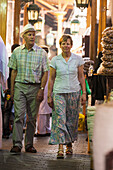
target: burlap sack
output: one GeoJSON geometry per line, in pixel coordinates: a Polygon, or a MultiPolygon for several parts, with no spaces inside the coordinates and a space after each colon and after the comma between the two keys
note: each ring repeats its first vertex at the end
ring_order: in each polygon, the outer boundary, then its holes
{"type": "Polygon", "coordinates": [[[106,170],[105,167],[106,160],[106,156],[109,152],[113,150],[113,118],[113,101],[107,104],[99,105],[98,105],[96,109],[96,112],[94,121],[93,138],[93,154],[94,166],[94,170],[106,170]]]}

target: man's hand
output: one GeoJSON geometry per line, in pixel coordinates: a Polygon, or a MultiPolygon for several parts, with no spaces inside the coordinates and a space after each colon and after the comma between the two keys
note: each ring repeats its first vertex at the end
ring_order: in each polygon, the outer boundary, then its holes
{"type": "Polygon", "coordinates": [[[53,109],[54,106],[52,97],[50,96],[49,95],[47,101],[49,106],[53,109]]]}
{"type": "Polygon", "coordinates": [[[8,89],[2,91],[5,93],[7,93],[8,89]]]}
{"type": "Polygon", "coordinates": [[[40,89],[39,90],[37,96],[37,100],[38,102],[42,102],[44,98],[44,90],[40,89]]]}
{"type": "Polygon", "coordinates": [[[11,101],[14,101],[14,90],[11,90],[11,94],[10,95],[11,101]]]}

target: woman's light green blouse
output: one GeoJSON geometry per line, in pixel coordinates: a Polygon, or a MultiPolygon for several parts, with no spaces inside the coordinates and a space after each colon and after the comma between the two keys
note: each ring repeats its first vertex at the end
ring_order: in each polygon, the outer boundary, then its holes
{"type": "Polygon", "coordinates": [[[84,64],[84,62],[81,56],[79,56],[73,53],[71,53],[71,57],[69,59],[67,63],[64,58],[63,58],[61,54],[52,58],[50,65],[50,67],[54,68],[56,71],[56,76],[53,89],[53,93],[70,93],[79,91],[81,89],[80,84],[80,82],[78,80],[78,67],[84,64]]]}

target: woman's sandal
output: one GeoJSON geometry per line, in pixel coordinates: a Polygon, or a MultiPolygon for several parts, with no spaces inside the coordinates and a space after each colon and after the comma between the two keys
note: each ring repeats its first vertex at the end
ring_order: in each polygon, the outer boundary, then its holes
{"type": "Polygon", "coordinates": [[[64,159],[64,151],[61,149],[59,149],[57,153],[57,159],[64,159]]]}
{"type": "Polygon", "coordinates": [[[72,155],[73,154],[73,150],[72,147],[67,147],[66,150],[66,155],[72,155]]]}

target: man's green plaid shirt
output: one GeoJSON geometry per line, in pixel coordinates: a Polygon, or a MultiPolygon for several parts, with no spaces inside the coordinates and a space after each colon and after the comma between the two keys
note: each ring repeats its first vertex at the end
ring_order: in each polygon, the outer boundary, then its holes
{"type": "Polygon", "coordinates": [[[39,47],[35,44],[34,45],[30,51],[27,50],[27,48],[25,48],[25,45],[20,46],[15,49],[12,54],[8,64],[9,67],[15,70],[17,70],[17,75],[15,80],[16,82],[27,83],[41,83],[41,81],[42,73],[49,70],[49,64],[47,54],[43,49],[39,47]]]}

